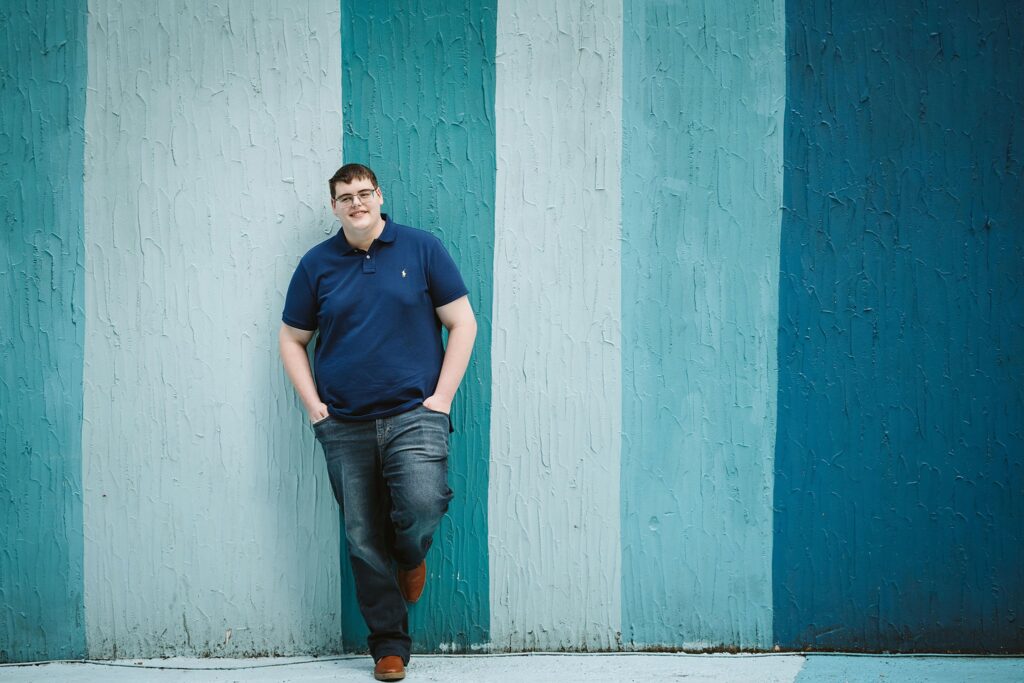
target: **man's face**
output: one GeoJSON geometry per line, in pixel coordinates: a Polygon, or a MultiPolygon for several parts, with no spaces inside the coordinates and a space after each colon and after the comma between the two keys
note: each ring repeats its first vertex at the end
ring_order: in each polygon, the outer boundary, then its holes
{"type": "Polygon", "coordinates": [[[353,234],[360,234],[373,231],[382,222],[381,209],[383,202],[382,193],[379,188],[374,188],[373,183],[368,179],[356,179],[349,183],[336,182],[334,188],[334,196],[332,200],[332,211],[341,222],[346,232],[353,234]]]}

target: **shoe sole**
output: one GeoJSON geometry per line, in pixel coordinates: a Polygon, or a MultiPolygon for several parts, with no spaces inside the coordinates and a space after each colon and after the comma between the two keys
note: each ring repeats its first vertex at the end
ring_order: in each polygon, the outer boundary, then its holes
{"type": "Polygon", "coordinates": [[[402,680],[406,677],[404,671],[399,673],[374,674],[375,679],[379,681],[393,681],[402,680]]]}

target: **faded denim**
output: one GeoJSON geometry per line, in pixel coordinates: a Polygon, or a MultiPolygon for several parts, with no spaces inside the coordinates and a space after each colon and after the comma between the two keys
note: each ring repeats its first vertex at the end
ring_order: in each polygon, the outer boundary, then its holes
{"type": "Polygon", "coordinates": [[[408,664],[411,648],[406,605],[396,580],[395,567],[411,569],[419,565],[430,547],[433,535],[452,498],[452,493],[447,484],[447,464],[449,441],[449,417],[420,406],[402,414],[362,422],[343,421],[331,416],[315,424],[314,429],[324,451],[333,491],[342,511],[359,608],[369,629],[368,645],[374,660],[390,655],[399,655],[408,664]]]}

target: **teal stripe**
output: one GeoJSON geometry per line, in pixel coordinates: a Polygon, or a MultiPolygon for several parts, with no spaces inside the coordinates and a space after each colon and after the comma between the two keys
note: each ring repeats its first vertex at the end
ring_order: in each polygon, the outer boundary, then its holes
{"type": "MultiPolygon", "coordinates": [[[[342,92],[344,100],[344,161],[365,163],[375,170],[385,194],[385,210],[398,221],[432,231],[444,241],[464,276],[480,324],[473,359],[453,407],[455,431],[451,443],[449,484],[456,494],[428,557],[428,590],[410,613],[411,632],[416,650],[465,650],[489,640],[489,580],[487,546],[488,475],[490,423],[492,268],[494,245],[495,150],[494,112],[496,0],[452,2],[437,0],[365,2],[342,1],[342,92]]],[[[357,610],[348,563],[343,561],[343,632],[346,649],[365,649],[366,628],[357,610]]]]}
{"type": "Polygon", "coordinates": [[[623,557],[622,636],[626,647],[767,647],[771,646],[772,468],[775,411],[778,267],[782,166],[781,130],[784,89],[783,17],[781,0],[696,4],[627,0],[624,12],[622,274],[623,360],[622,535],[623,557]]]}
{"type": "Polygon", "coordinates": [[[83,183],[86,68],[86,1],[0,3],[0,220],[0,274],[4,294],[0,299],[0,562],[0,662],[84,657],[86,644],[84,631],[81,437],[83,394],[83,183]]]}

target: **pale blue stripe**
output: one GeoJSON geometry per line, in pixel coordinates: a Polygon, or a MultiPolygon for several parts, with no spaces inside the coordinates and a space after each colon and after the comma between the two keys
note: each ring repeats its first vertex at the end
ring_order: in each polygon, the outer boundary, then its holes
{"type": "Polygon", "coordinates": [[[121,0],[90,1],[90,94],[86,122],[89,144],[86,162],[86,337],[84,455],[86,618],[90,656],[235,656],[254,653],[327,653],[339,650],[337,515],[324,463],[280,360],[276,342],[285,289],[300,256],[338,224],[331,213],[326,181],[337,166],[341,148],[339,18],[335,0],[302,2],[212,3],[201,0],[138,3],[121,0]]]}
{"type": "Polygon", "coordinates": [[[496,112],[498,158],[494,281],[494,406],[491,435],[490,537],[493,644],[499,649],[616,649],[620,615],[619,477],[620,423],[620,269],[621,3],[615,0],[581,3],[575,0],[533,0],[499,4],[496,112]]]}

